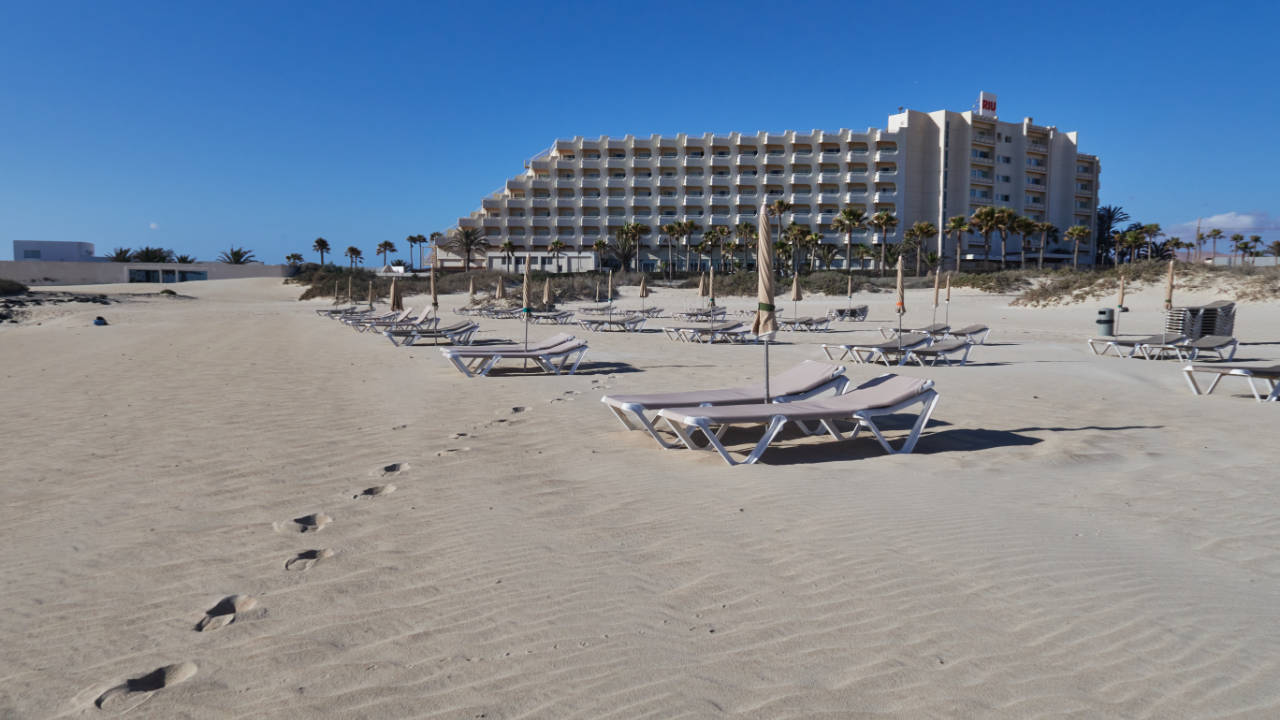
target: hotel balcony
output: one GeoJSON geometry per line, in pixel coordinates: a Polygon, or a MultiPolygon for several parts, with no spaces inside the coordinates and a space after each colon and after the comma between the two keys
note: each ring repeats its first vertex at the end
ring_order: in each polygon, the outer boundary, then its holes
{"type": "Polygon", "coordinates": [[[972,138],[973,143],[994,146],[995,144],[995,139],[994,135],[983,133],[975,133],[972,138]]]}
{"type": "Polygon", "coordinates": [[[839,203],[843,201],[843,195],[839,193],[820,193],[817,197],[817,201],[821,203],[839,203]]]}
{"type": "Polygon", "coordinates": [[[682,162],[679,157],[658,157],[658,166],[664,168],[677,168],[681,166],[682,162]]]}
{"type": "Polygon", "coordinates": [[[994,182],[994,176],[988,176],[984,177],[977,175],[970,175],[970,183],[992,185],[994,182]]]}
{"type": "Polygon", "coordinates": [[[585,169],[601,169],[603,162],[599,159],[589,159],[583,158],[576,166],[585,169]]]}
{"type": "Polygon", "coordinates": [[[1029,142],[1027,146],[1028,151],[1043,153],[1048,153],[1050,147],[1046,144],[1037,142],[1029,142]]]}
{"type": "Polygon", "coordinates": [[[729,226],[731,223],[731,216],[727,215],[711,215],[707,217],[707,221],[710,226],[714,226],[718,225],[723,226],[729,226]]]}
{"type": "Polygon", "coordinates": [[[550,208],[553,203],[553,199],[549,197],[543,197],[539,198],[533,198],[531,202],[533,208],[550,208]]]}
{"type": "Polygon", "coordinates": [[[873,202],[878,203],[892,203],[897,201],[898,195],[897,191],[879,191],[874,194],[873,202]]]}

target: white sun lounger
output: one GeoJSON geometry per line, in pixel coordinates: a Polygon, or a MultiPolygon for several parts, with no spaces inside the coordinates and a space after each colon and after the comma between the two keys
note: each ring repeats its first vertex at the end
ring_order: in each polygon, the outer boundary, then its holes
{"type": "Polygon", "coordinates": [[[849,321],[864,321],[869,313],[869,309],[867,305],[858,305],[856,306],[841,308],[835,308],[828,311],[828,317],[838,320],[849,321]]]}
{"type": "Polygon", "coordinates": [[[412,346],[420,339],[430,339],[434,341],[445,339],[453,345],[470,345],[474,334],[480,328],[476,323],[468,321],[462,321],[445,327],[431,326],[383,329],[383,333],[395,346],[412,346]]]}
{"type": "Polygon", "coordinates": [[[1143,346],[1162,345],[1170,345],[1186,341],[1187,337],[1177,334],[1162,334],[1144,337],[1120,338],[1116,337],[1108,338],[1092,338],[1087,341],[1089,347],[1095,355],[1103,356],[1112,351],[1119,357],[1131,358],[1141,354],[1145,357],[1149,357],[1143,353],[1143,346]]]}
{"type": "Polygon", "coordinates": [[[841,345],[822,344],[822,348],[829,358],[833,360],[851,359],[860,364],[882,362],[887,366],[891,365],[891,358],[899,355],[897,364],[904,364],[906,357],[906,351],[929,344],[932,338],[926,334],[906,333],[878,343],[857,343],[841,345]]]}
{"type": "Polygon", "coordinates": [[[610,317],[595,317],[578,319],[578,324],[584,329],[594,332],[611,331],[640,332],[647,319],[644,315],[618,315],[610,317]]]}
{"type": "Polygon", "coordinates": [[[714,449],[729,465],[754,464],[788,422],[795,422],[808,434],[818,434],[804,427],[804,423],[814,423],[838,440],[853,439],[863,427],[869,429],[881,446],[890,454],[909,453],[914,449],[939,399],[931,380],[886,374],[834,396],[783,403],[661,409],[659,414],[687,448],[694,449],[714,449]],[[918,404],[922,407],[910,433],[897,450],[892,447],[876,423],[876,418],[899,413],[918,404]],[[721,442],[724,432],[732,425],[765,425],[763,436],[743,460],[736,460],[721,442]],[[857,423],[851,432],[843,434],[836,424],[839,420],[857,423]],[[697,444],[695,434],[701,434],[706,444],[697,444]]]}
{"type": "Polygon", "coordinates": [[[1181,369],[1194,395],[1207,395],[1212,393],[1222,379],[1229,376],[1242,377],[1246,379],[1255,398],[1260,402],[1273,402],[1280,401],[1280,363],[1269,366],[1248,366],[1219,364],[1201,365],[1189,364],[1181,369]],[[1201,389],[1193,376],[1197,373],[1213,375],[1213,378],[1207,388],[1201,389]],[[1269,392],[1263,395],[1255,381],[1265,381],[1269,386],[1269,392]]]}
{"type": "Polygon", "coordinates": [[[357,331],[362,332],[374,330],[419,327],[428,326],[437,320],[430,317],[432,309],[428,304],[417,316],[411,319],[407,317],[412,313],[412,308],[408,308],[399,316],[390,320],[372,320],[351,324],[357,331]]]}
{"type": "Polygon", "coordinates": [[[990,331],[988,326],[980,324],[973,324],[957,330],[948,330],[945,335],[951,337],[963,340],[966,340],[972,344],[984,344],[990,331]]]}
{"type": "Polygon", "coordinates": [[[559,375],[567,369],[567,374],[573,374],[587,351],[587,345],[585,341],[573,337],[560,343],[547,347],[532,346],[527,350],[520,346],[497,346],[440,348],[442,355],[467,377],[486,376],[500,360],[530,360],[548,373],[559,375]]]}
{"type": "MultiPolygon", "coordinates": [[[[918,328],[903,328],[903,334],[923,334],[935,337],[941,337],[947,335],[950,329],[949,325],[942,323],[937,323],[918,328]]],[[[887,328],[882,326],[879,329],[882,336],[886,338],[893,338],[897,336],[898,332],[897,327],[891,327],[887,328]]]]}
{"type": "Polygon", "coordinates": [[[913,360],[922,366],[928,365],[936,366],[940,360],[944,365],[951,365],[953,360],[957,355],[959,365],[965,365],[973,344],[961,339],[949,338],[935,341],[927,345],[919,346],[906,350],[901,364],[905,365],[913,360]]]}
{"type": "MultiPolygon", "coordinates": [[[[721,389],[652,394],[612,395],[601,398],[627,430],[645,430],[664,448],[673,448],[679,445],[667,441],[655,430],[656,413],[652,418],[647,416],[667,407],[679,407],[765,403],[765,385],[761,384],[721,389]]],[[[849,381],[843,375],[845,370],[843,366],[807,360],[770,379],[771,402],[785,402],[813,397],[828,391],[840,392],[849,381]]]]}
{"type": "Polygon", "coordinates": [[[358,310],[358,306],[346,306],[348,307],[336,308],[320,308],[315,310],[316,314],[322,317],[334,317],[350,313],[358,310]]]}
{"type": "Polygon", "coordinates": [[[1216,354],[1219,360],[1229,362],[1233,360],[1239,343],[1235,338],[1228,336],[1204,336],[1194,340],[1186,340],[1176,343],[1153,343],[1145,344],[1138,349],[1145,358],[1152,359],[1159,359],[1171,355],[1182,361],[1196,361],[1202,352],[1211,352],[1216,354]]]}

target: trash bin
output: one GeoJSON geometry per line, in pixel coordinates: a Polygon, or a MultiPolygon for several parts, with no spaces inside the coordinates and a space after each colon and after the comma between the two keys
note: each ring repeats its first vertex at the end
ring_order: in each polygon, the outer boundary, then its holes
{"type": "Polygon", "coordinates": [[[1098,311],[1096,322],[1098,326],[1098,334],[1102,337],[1110,337],[1114,336],[1115,311],[1111,308],[1105,308],[1098,311]]]}

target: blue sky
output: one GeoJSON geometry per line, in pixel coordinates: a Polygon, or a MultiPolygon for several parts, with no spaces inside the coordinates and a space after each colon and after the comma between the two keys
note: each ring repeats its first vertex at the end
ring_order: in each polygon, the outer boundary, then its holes
{"type": "Polygon", "coordinates": [[[897,108],[966,110],[982,89],[999,94],[1001,118],[1027,117],[1080,133],[1082,149],[1102,157],[1102,202],[1123,205],[1135,218],[1172,228],[1200,217],[1260,228],[1268,240],[1280,239],[1279,57],[1273,39],[1280,11],[1264,3],[1057,3],[689,3],[93,2],[0,2],[0,259],[9,259],[12,239],[94,241],[100,255],[116,246],[160,245],[207,260],[231,245],[248,247],[272,263],[324,236],[336,247],[360,246],[369,259],[376,243],[415,234],[447,229],[559,136],[882,127],[897,108]]]}

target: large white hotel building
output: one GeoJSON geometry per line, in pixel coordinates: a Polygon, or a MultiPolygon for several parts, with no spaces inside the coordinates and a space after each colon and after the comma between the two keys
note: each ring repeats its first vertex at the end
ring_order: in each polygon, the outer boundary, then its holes
{"type": "MultiPolygon", "coordinates": [[[[838,211],[847,206],[861,207],[868,215],[887,210],[899,220],[887,242],[900,242],[903,231],[917,221],[931,221],[940,232],[925,248],[954,260],[957,241],[941,232],[950,216],[970,216],[983,205],[1004,206],[1038,221],[1048,220],[1063,232],[1074,224],[1092,228],[1098,201],[1099,158],[1078,152],[1077,133],[1035,124],[1031,118],[1012,123],[997,119],[995,96],[982,93],[976,111],[905,111],[889,116],[887,129],[765,133],[562,139],[526,162],[524,171],[482,201],[480,209],[457,221],[460,228],[479,228],[490,245],[473,259],[473,265],[522,272],[526,257],[538,271],[587,270],[602,262],[591,247],[602,237],[610,241],[622,225],[635,221],[650,226],[637,262],[650,271],[667,258],[661,225],[689,219],[704,229],[757,221],[760,204],[783,198],[794,205],[783,221],[812,227],[827,242],[843,246],[846,237],[830,229],[838,211]],[[508,239],[517,251],[512,259],[499,250],[508,239]],[[556,239],[565,247],[556,257],[550,247],[556,239]]],[[[970,234],[960,239],[961,257],[984,257],[980,236],[970,234]]],[[[1006,249],[1010,258],[1018,256],[1023,239],[1011,234],[1006,249]]],[[[442,266],[459,266],[463,260],[442,251],[437,256],[442,266]]],[[[1080,262],[1092,262],[1092,236],[1080,248],[1080,262]]],[[[872,243],[872,231],[854,234],[854,243],[872,243]]],[[[1069,258],[1068,250],[1046,255],[1057,260],[1069,258]]],[[[676,251],[675,262],[679,268],[686,254],[676,251]]],[[[700,232],[687,240],[694,245],[702,239],[700,232]]]]}

